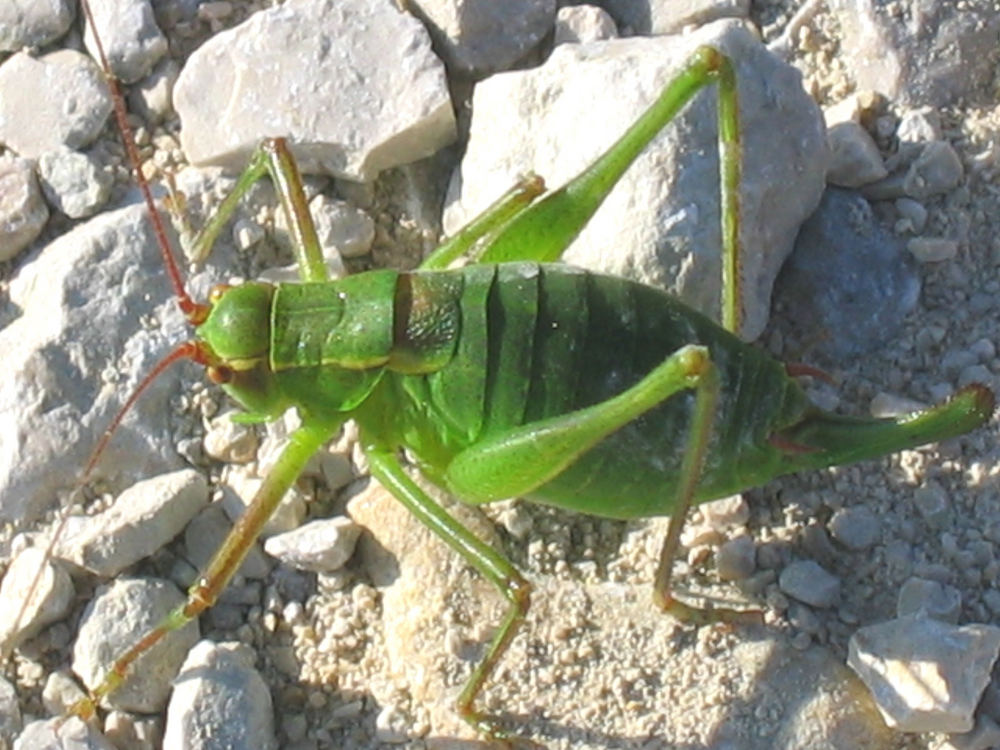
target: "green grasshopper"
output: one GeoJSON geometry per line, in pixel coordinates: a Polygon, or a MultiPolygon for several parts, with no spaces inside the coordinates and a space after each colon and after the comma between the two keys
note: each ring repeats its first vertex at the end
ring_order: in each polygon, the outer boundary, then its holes
{"type": "MultiPolygon", "coordinates": [[[[274,181],[294,237],[301,284],[248,283],[214,288],[206,305],[190,299],[166,242],[160,247],[181,309],[195,329],[195,339],[170,353],[124,405],[87,464],[90,471],[122,417],[151,380],[171,363],[186,357],[206,367],[208,376],[245,409],[244,421],[268,422],[294,406],[302,419],[250,506],[190,591],[188,601],[117,659],[106,677],[72,712],[85,717],[124,679],[133,662],[159,640],[212,606],[234,574],[264,525],[313,454],[337,434],[347,420],[356,420],[373,476],[422,522],[498,589],[508,602],[506,615],[456,701],[459,714],[487,738],[506,736],[494,718],[477,708],[477,697],[526,617],[532,587],[507,560],[453,518],[409,477],[398,456],[406,448],[427,479],[471,505],[515,497],[609,518],[672,517],[654,582],[654,601],[662,610],[690,621],[741,620],[745,614],[728,610],[701,611],[675,599],[670,590],[671,564],[690,504],[730,495],[788,473],[858,461],[959,435],[981,426],[994,412],[994,395],[982,385],[968,386],[946,403],[896,420],[849,418],[813,406],[785,366],[739,339],[739,225],[740,137],[735,76],[729,60],[714,48],[701,47],[636,123],[592,165],[560,189],[546,194],[540,178],[526,178],[410,272],[375,270],[333,281],[328,278],[295,163],[283,139],[266,140],[195,245],[205,255],[246,189],[266,174],[274,181]],[[717,82],[724,280],[721,327],[661,291],[620,278],[591,274],[555,263],[632,161],[700,89],[717,82]],[[476,263],[454,271],[446,268],[456,259],[472,255],[476,263]]],[[[134,145],[119,108],[119,123],[135,167],[134,145]]],[[[155,225],[161,222],[145,183],[141,183],[155,225]]]]}

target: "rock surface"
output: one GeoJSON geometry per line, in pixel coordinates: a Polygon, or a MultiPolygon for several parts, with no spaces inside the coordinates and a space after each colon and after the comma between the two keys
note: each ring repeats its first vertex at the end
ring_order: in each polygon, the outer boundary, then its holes
{"type": "Polygon", "coordinates": [[[189,59],[176,83],[173,102],[182,122],[181,142],[189,160],[194,164],[223,166],[238,172],[264,136],[286,136],[303,172],[320,172],[358,181],[372,180],[381,170],[426,157],[455,139],[455,126],[443,68],[431,51],[428,34],[415,19],[395,9],[391,3],[372,3],[367,0],[296,0],[256,14],[240,26],[215,36],[189,59]]]}
{"type": "MultiPolygon", "coordinates": [[[[997,483],[1000,443],[996,422],[961,438],[858,465],[788,477],[747,493],[721,513],[705,505],[692,511],[691,547],[681,551],[673,574],[679,597],[764,611],[765,628],[698,629],[676,625],[649,606],[649,589],[666,523],[658,518],[621,523],[521,503],[455,511],[507,558],[537,587],[527,623],[484,690],[481,705],[516,735],[557,750],[645,744],[722,750],[778,748],[986,750],[1000,727],[1000,689],[991,682],[983,692],[969,733],[903,735],[885,727],[868,690],[842,663],[852,633],[912,608],[963,624],[994,622],[1000,612],[997,483]],[[836,606],[806,605],[783,592],[778,580],[789,565],[806,559],[819,564],[840,582],[836,606]],[[925,589],[902,599],[900,589],[914,578],[941,586],[941,601],[925,589]],[[865,510],[878,520],[877,535],[857,517],[865,510]]],[[[453,700],[504,610],[502,597],[387,497],[366,517],[357,552],[343,569],[313,574],[275,564],[253,547],[257,577],[238,576],[200,623],[213,640],[251,644],[273,700],[274,732],[280,747],[464,746],[479,741],[454,713],[453,700]]],[[[34,331],[43,336],[36,387],[0,416],[0,456],[27,440],[34,450],[53,438],[35,465],[27,451],[0,475],[28,492],[41,475],[48,486],[29,502],[38,515],[62,498],[74,514],[103,511],[122,488],[184,462],[196,467],[218,495],[233,471],[252,481],[267,474],[298,420],[293,415],[258,429],[258,453],[218,432],[211,452],[242,463],[220,466],[203,444],[203,434],[233,405],[189,366],[160,393],[146,395],[81,496],[65,493],[126,392],[148,365],[189,333],[174,316],[161,264],[144,249],[124,260],[115,241],[83,241],[66,215],[54,210],[41,235],[0,270],[0,339],[9,381],[24,384],[20,354],[34,331]],[[38,427],[62,417],[76,432],[38,427]],[[30,313],[24,305],[29,285],[40,290],[30,313]],[[50,332],[62,319],[74,321],[66,335],[50,332]],[[64,296],[81,312],[63,316],[64,296]],[[80,252],[65,275],[56,268],[80,252]]],[[[980,107],[972,95],[942,110],[856,92],[846,71],[866,49],[851,47],[826,3],[776,0],[751,4],[750,15],[767,45],[804,72],[803,88],[865,129],[890,175],[869,196],[876,222],[901,241],[937,237],[953,243],[953,256],[917,267],[923,288],[916,309],[865,355],[841,355],[823,367],[837,384],[805,382],[811,398],[845,413],[899,413],[943,399],[970,380],[998,385],[1000,270],[1000,161],[994,143],[1000,124],[992,96],[980,107]]],[[[305,191],[319,213],[347,200],[372,221],[345,262],[330,252],[335,267],[412,266],[437,242],[444,187],[459,150],[447,149],[412,165],[389,169],[367,184],[309,176],[305,191]]],[[[147,174],[173,172],[196,228],[232,181],[187,166],[169,100],[171,63],[178,67],[213,34],[242,23],[267,2],[156,2],[158,26],[170,40],[170,55],[128,93],[147,174]]],[[[81,690],[49,665],[66,664],[82,611],[99,580],[79,571],[71,613],[20,644],[10,675],[24,718],[60,712],[81,690]]],[[[273,191],[263,182],[246,197],[192,289],[200,300],[214,281],[260,277],[292,262],[280,242],[273,191]]],[[[297,482],[297,514],[319,519],[340,510],[370,482],[355,428],[350,427],[316,457],[297,482]]],[[[192,533],[187,540],[206,547],[191,555],[184,540],[173,541],[134,568],[188,587],[219,539],[192,533]]],[[[122,747],[156,747],[165,716],[110,712],[103,728],[122,747]]],[[[0,101],[15,102],[25,123],[68,102],[57,87],[6,81],[0,101]]],[[[116,177],[108,203],[115,208],[131,199],[120,148],[107,127],[85,153],[116,177]]],[[[18,517],[0,530],[2,563],[53,528],[18,517]]],[[[787,360],[818,364],[813,349],[797,350],[775,324],[759,344],[787,360]]],[[[676,9],[676,1],[601,0],[626,35],[620,6],[676,9]]],[[[453,74],[449,83],[461,121],[473,82],[453,74]]],[[[903,18],[921,12],[921,0],[892,0],[903,18]]],[[[545,39],[523,64],[530,66],[550,55],[545,39]]],[[[214,533],[228,528],[222,508],[212,507],[214,533]]],[[[739,4],[720,0],[697,3],[711,13],[739,4]]],[[[79,48],[77,33],[45,47],[79,48]]],[[[409,103],[388,101],[372,123],[409,103]]],[[[711,162],[716,145],[710,137],[702,153],[690,155],[711,162]]],[[[835,267],[845,246],[834,246],[825,263],[835,267]]],[[[795,190],[787,183],[769,185],[782,197],[795,190]]],[[[710,114],[691,127],[711,133],[710,114]]],[[[942,21],[962,6],[944,3],[942,21]]],[[[605,113],[592,104],[586,121],[605,113]]],[[[606,84],[619,94],[624,78],[606,84]]]]}

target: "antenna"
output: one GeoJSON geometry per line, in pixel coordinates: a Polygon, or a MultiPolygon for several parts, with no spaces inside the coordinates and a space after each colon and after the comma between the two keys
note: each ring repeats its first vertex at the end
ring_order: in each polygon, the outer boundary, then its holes
{"type": "MultiPolygon", "coordinates": [[[[191,325],[196,326],[205,321],[211,309],[211,305],[195,302],[186,291],[182,275],[170,246],[162,219],[146,180],[141,171],[141,164],[133,133],[128,123],[124,99],[118,81],[112,73],[87,0],[80,0],[84,15],[92,31],[101,67],[112,97],[115,119],[127,153],[130,165],[142,194],[162,258],[181,311],[191,325]]],[[[215,361],[212,353],[201,342],[188,342],[180,345],[158,362],[136,387],[120,408],[97,442],[71,491],[70,497],[76,496],[87,482],[115,432],[127,414],[145,391],[170,365],[182,359],[189,359],[208,367],[215,361]]],[[[10,654],[18,632],[42,579],[45,568],[43,564],[36,573],[20,606],[6,641],[0,644],[0,661],[6,661],[10,654]]],[[[45,551],[45,561],[49,561],[68,521],[68,509],[71,504],[67,504],[62,511],[45,551]]]]}

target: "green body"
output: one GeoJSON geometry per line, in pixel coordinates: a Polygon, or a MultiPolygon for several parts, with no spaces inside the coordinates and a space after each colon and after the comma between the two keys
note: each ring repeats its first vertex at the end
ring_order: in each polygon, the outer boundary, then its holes
{"type": "MultiPolygon", "coordinates": [[[[808,407],[803,393],[780,364],[662,291],[620,278],[597,275],[558,264],[512,263],[470,266],[460,270],[415,272],[375,271],[338,281],[277,286],[269,297],[268,323],[254,329],[269,341],[249,388],[238,380],[225,386],[236,401],[270,416],[293,404],[310,414],[351,411],[363,429],[393,447],[406,447],[418,458],[425,473],[442,483],[454,456],[493,434],[603,402],[625,391],[686,343],[705,344],[720,374],[720,399],[711,441],[696,498],[701,501],[731,494],[791,470],[768,437],[801,420],[808,407]],[[274,402],[259,404],[261,386],[274,402]]],[[[602,516],[626,518],[670,514],[689,430],[694,395],[688,392],[669,400],[606,438],[565,471],[528,495],[528,499],[602,516]]],[[[210,335],[216,326],[211,317],[204,332],[210,335]]]]}
{"type": "MultiPolygon", "coordinates": [[[[457,346],[451,358],[434,371],[420,376],[390,373],[372,400],[372,415],[391,414],[397,417],[383,428],[421,460],[424,473],[447,483],[446,467],[458,453],[491,436],[607,401],[632,387],[683,345],[697,343],[707,346],[722,381],[716,424],[697,494],[698,501],[722,496],[770,479],[777,471],[780,455],[767,442],[768,435],[798,418],[806,402],[797,384],[786,377],[783,367],[662,291],[617,277],[597,275],[562,265],[513,263],[439,272],[462,282],[451,286],[449,298],[435,301],[452,310],[457,346]]],[[[554,478],[526,495],[526,499],[601,516],[627,518],[669,514],[672,510],[691,421],[694,393],[684,393],[661,404],[608,436],[554,478]]],[[[364,408],[359,416],[363,429],[367,416],[364,408]]],[[[461,498],[460,488],[451,488],[461,498]]]]}
{"type": "MultiPolygon", "coordinates": [[[[688,343],[705,346],[719,376],[718,398],[703,466],[693,499],[698,502],[734,494],[788,472],[886,453],[887,447],[874,438],[887,429],[895,449],[924,442],[923,431],[908,432],[895,420],[866,420],[857,424],[813,407],[783,365],[662,291],[620,278],[593,274],[559,264],[507,263],[471,266],[451,271],[373,271],[336,281],[241,288],[220,302],[198,333],[217,351],[232,350],[231,340],[252,330],[252,342],[242,356],[252,367],[225,386],[232,397],[262,418],[273,418],[293,404],[309,417],[358,419],[364,439],[391,451],[404,446],[417,458],[425,474],[463,499],[478,503],[503,497],[469,497],[449,480],[448,469],[455,457],[495,436],[602,403],[630,389],[688,343]],[[814,431],[805,443],[789,448],[810,425],[814,431]],[[844,445],[833,439],[845,425],[851,430],[844,445]]],[[[673,513],[692,424],[695,393],[689,390],[668,399],[610,434],[555,476],[526,494],[527,499],[605,517],[632,518],[673,513]]]]}

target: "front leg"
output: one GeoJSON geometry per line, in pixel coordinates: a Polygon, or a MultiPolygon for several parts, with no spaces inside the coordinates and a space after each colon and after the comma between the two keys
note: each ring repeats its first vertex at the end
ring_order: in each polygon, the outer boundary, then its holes
{"type": "Polygon", "coordinates": [[[85,719],[91,719],[102,699],[120,686],[128,676],[135,674],[134,664],[167,635],[182,628],[213,605],[238,569],[266,523],[270,519],[281,500],[300,475],[310,458],[339,431],[343,420],[319,421],[308,418],[301,427],[291,434],[277,461],[261,485],[250,505],[231,530],[221,546],[190,588],[187,600],[170,613],[140,640],[117,657],[101,681],[91,688],[89,695],[72,706],[69,712],[85,719]]]}

